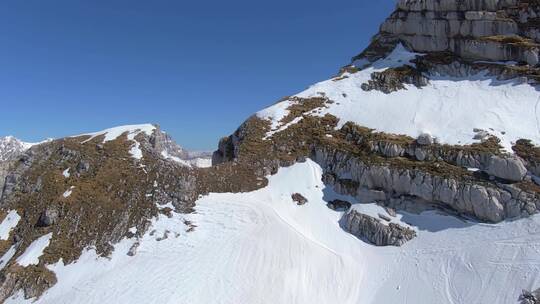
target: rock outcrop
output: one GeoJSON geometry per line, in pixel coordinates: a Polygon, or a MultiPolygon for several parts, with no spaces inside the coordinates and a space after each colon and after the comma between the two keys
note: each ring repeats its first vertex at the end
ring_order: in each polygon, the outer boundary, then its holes
{"type": "Polygon", "coordinates": [[[298,205],[300,206],[306,204],[308,201],[308,199],[304,197],[304,196],[299,193],[295,193],[291,195],[292,200],[298,205]]]}
{"type": "MultiPolygon", "coordinates": [[[[482,171],[491,176],[512,182],[518,182],[523,180],[527,173],[527,168],[522,158],[518,156],[501,152],[501,148],[498,144],[498,139],[488,136],[482,137],[482,142],[474,146],[457,146],[443,145],[436,143],[436,139],[432,138],[429,134],[422,134],[416,140],[402,136],[396,136],[384,138],[384,135],[378,136],[363,128],[359,128],[353,124],[346,124],[341,131],[346,132],[346,140],[352,143],[369,147],[369,152],[375,153],[388,158],[405,157],[422,161],[435,161],[440,160],[459,167],[476,169],[482,171]]],[[[523,151],[527,150],[530,151],[535,147],[527,147],[521,146],[523,151]]]]}
{"type": "Polygon", "coordinates": [[[491,175],[504,179],[511,181],[522,181],[527,173],[527,169],[523,163],[520,159],[512,156],[508,157],[493,156],[489,158],[489,163],[486,169],[486,172],[491,175]]]}
{"type": "Polygon", "coordinates": [[[411,200],[415,200],[429,204],[439,204],[465,215],[489,222],[499,222],[507,218],[533,214],[540,208],[540,201],[535,193],[530,193],[510,184],[484,182],[472,177],[467,178],[467,174],[463,171],[463,176],[443,176],[418,168],[403,168],[395,167],[389,164],[370,164],[345,152],[333,149],[323,148],[317,148],[313,158],[320,164],[327,174],[326,182],[334,186],[344,194],[352,195],[362,202],[379,202],[385,204],[395,199],[402,200],[404,196],[411,200]],[[346,179],[339,178],[346,175],[346,179]]]}
{"type": "Polygon", "coordinates": [[[404,227],[394,223],[389,223],[385,222],[385,219],[379,219],[361,213],[355,210],[351,210],[345,217],[345,228],[352,234],[377,246],[401,246],[416,236],[416,232],[410,228],[404,227]]]}
{"type": "Polygon", "coordinates": [[[8,136],[4,137],[0,137],[0,162],[6,161],[10,161],[14,160],[22,154],[34,144],[27,143],[23,142],[16,138],[12,136],[8,136]]]}
{"type": "Polygon", "coordinates": [[[525,290],[523,292],[519,299],[520,303],[523,304],[539,304],[540,302],[540,289],[537,290],[532,292],[525,290]]]}
{"type": "Polygon", "coordinates": [[[371,79],[366,83],[362,84],[361,88],[365,91],[377,90],[387,94],[400,90],[405,88],[404,84],[410,84],[418,87],[422,87],[427,85],[429,81],[420,71],[408,65],[395,68],[390,68],[382,72],[375,72],[371,74],[371,79]]]}
{"type": "Polygon", "coordinates": [[[348,210],[351,206],[351,203],[349,202],[337,199],[327,203],[327,207],[333,210],[340,211],[344,211],[348,210]]]}
{"type": "Polygon", "coordinates": [[[11,136],[10,136],[0,138],[0,198],[2,197],[5,181],[10,169],[15,161],[28,149],[33,145],[31,144],[25,143],[11,136]]]}
{"type": "Polygon", "coordinates": [[[374,38],[370,47],[355,59],[364,58],[374,60],[382,57],[398,43],[402,43],[411,50],[419,53],[436,52],[451,52],[465,59],[476,60],[503,61],[516,61],[525,63],[531,66],[537,65],[539,61],[539,39],[538,30],[534,25],[539,12],[538,5],[535,1],[511,0],[470,0],[462,1],[448,0],[444,1],[436,0],[400,0],[394,13],[381,25],[380,32],[374,38]]]}
{"type": "Polygon", "coordinates": [[[150,136],[149,141],[153,150],[157,153],[162,154],[173,157],[176,157],[180,159],[188,159],[188,152],[180,146],[174,141],[170,135],[160,130],[159,126],[157,126],[157,132],[155,132],[150,136]]]}

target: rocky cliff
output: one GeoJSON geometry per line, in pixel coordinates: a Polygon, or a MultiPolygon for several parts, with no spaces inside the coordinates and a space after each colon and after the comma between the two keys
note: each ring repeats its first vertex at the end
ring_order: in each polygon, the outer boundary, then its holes
{"type": "Polygon", "coordinates": [[[522,62],[532,66],[538,64],[538,58],[540,35],[536,25],[538,21],[539,5],[536,1],[503,0],[458,1],[420,0],[400,0],[394,13],[382,24],[380,32],[374,39],[372,44],[363,54],[372,59],[382,56],[398,42],[404,43],[407,47],[416,52],[451,52],[464,59],[499,61],[511,61],[522,62]]]}
{"type": "Polygon", "coordinates": [[[12,136],[8,136],[0,138],[0,197],[1,199],[4,186],[5,179],[11,166],[12,166],[14,161],[34,144],[27,143],[23,142],[12,136]]]}
{"type": "MultiPolygon", "coordinates": [[[[540,188],[537,184],[537,121],[538,29],[535,25],[540,6],[534,1],[471,1],[404,0],[397,3],[396,9],[384,23],[370,45],[335,77],[315,85],[297,95],[289,97],[251,118],[232,135],[222,140],[214,157],[215,164],[231,161],[257,164],[268,173],[277,167],[310,157],[325,169],[325,182],[342,193],[353,196],[360,203],[375,203],[404,211],[435,209],[487,222],[495,222],[536,214],[540,208],[540,188]],[[521,126],[519,130],[511,130],[514,123],[521,126]],[[517,115],[509,119],[507,114],[515,111],[517,115]]],[[[370,225],[354,227],[348,226],[349,231],[360,231],[370,225]]],[[[366,232],[362,237],[374,239],[366,232]]]]}

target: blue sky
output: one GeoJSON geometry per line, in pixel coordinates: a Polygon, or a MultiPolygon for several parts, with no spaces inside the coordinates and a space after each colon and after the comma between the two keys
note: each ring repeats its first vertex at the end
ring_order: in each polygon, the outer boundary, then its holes
{"type": "Polygon", "coordinates": [[[296,1],[202,0],[198,1],[82,0],[5,0],[0,5],[0,136],[11,134],[29,142],[49,137],[58,137],[99,130],[118,125],[150,122],[158,123],[182,145],[190,149],[211,150],[216,147],[218,139],[233,132],[237,126],[253,113],[273,103],[284,96],[295,94],[315,82],[328,78],[364,48],[381,23],[394,7],[394,1],[336,0],[332,1],[300,0],[296,1]]]}

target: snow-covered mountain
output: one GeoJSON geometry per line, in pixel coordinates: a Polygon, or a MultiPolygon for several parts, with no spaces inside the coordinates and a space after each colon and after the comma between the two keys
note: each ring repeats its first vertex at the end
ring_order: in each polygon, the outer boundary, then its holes
{"type": "Polygon", "coordinates": [[[19,156],[32,146],[36,144],[23,142],[16,138],[12,136],[6,136],[4,137],[0,137],[0,162],[5,161],[12,160],[19,156]]]}
{"type": "Polygon", "coordinates": [[[154,124],[126,126],[60,139],[31,148],[9,172],[0,200],[0,297],[7,303],[454,303],[540,303],[540,145],[538,74],[540,4],[533,1],[444,0],[399,0],[395,11],[383,24],[370,46],[332,77],[254,114],[231,135],[223,138],[212,157],[212,167],[191,165],[199,156],[184,151],[154,124]]]}

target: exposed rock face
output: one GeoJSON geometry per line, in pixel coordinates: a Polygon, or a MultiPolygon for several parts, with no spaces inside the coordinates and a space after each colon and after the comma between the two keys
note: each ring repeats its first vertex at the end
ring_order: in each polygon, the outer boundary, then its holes
{"type": "Polygon", "coordinates": [[[523,304],[539,304],[540,302],[540,289],[537,290],[532,292],[531,292],[524,290],[522,294],[519,299],[520,303],[523,304]]]}
{"type": "Polygon", "coordinates": [[[344,211],[348,210],[351,206],[351,203],[346,201],[340,200],[334,200],[328,203],[327,204],[328,208],[339,211],[344,211]]]}
{"type": "Polygon", "coordinates": [[[8,175],[8,171],[11,165],[11,162],[3,161],[5,162],[0,162],[0,198],[2,197],[6,176],[8,175]]]}
{"type": "Polygon", "coordinates": [[[10,168],[17,159],[28,149],[29,149],[32,144],[25,143],[11,136],[9,136],[0,138],[0,198],[2,197],[6,176],[7,176],[10,168]]]}
{"type": "MultiPolygon", "coordinates": [[[[430,139],[420,139],[423,145],[418,144],[418,139],[401,136],[377,133],[370,130],[347,122],[340,131],[334,131],[332,137],[313,135],[309,150],[303,151],[299,141],[291,141],[290,138],[304,138],[311,128],[320,128],[318,119],[305,117],[302,121],[269,140],[261,140],[265,129],[257,130],[258,123],[248,122],[243,124],[235,134],[226,140],[227,145],[220,145],[219,155],[228,155],[237,163],[259,161],[262,165],[271,164],[275,167],[288,164],[285,160],[293,161],[308,156],[321,165],[325,173],[325,183],[333,186],[337,192],[355,197],[358,202],[368,203],[375,202],[400,209],[407,206],[406,201],[412,201],[425,205],[437,205],[463,215],[473,217],[484,222],[499,222],[505,219],[536,214],[540,208],[540,201],[538,191],[530,182],[522,181],[524,172],[519,158],[501,152],[497,140],[488,138],[485,142],[469,146],[451,146],[435,143],[428,145],[430,139]],[[253,158],[244,159],[249,151],[257,151],[253,158]],[[481,171],[475,174],[465,168],[475,168],[481,171]],[[498,178],[490,181],[490,174],[498,178]],[[493,158],[504,161],[492,161],[493,158]]],[[[261,170],[260,175],[275,172],[271,170],[261,170]]]]}
{"type": "Polygon", "coordinates": [[[394,223],[384,223],[379,219],[363,214],[355,210],[351,210],[345,217],[345,228],[351,233],[359,238],[367,240],[377,246],[401,246],[416,236],[416,232],[410,229],[394,223]]]}
{"type": "Polygon", "coordinates": [[[486,172],[494,176],[500,177],[500,178],[512,181],[522,181],[528,171],[522,161],[518,158],[514,157],[508,157],[504,158],[499,156],[491,156],[486,172]]]}
{"type": "Polygon", "coordinates": [[[47,207],[41,214],[38,220],[37,226],[42,227],[48,227],[58,222],[59,216],[59,212],[56,208],[51,206],[47,206],[47,207]]]}
{"type": "Polygon", "coordinates": [[[149,139],[149,146],[148,148],[155,152],[158,156],[178,162],[188,166],[199,167],[207,167],[211,166],[212,152],[195,152],[186,150],[176,143],[171,136],[161,130],[159,126],[156,125],[156,130],[149,139]]]}
{"type": "Polygon", "coordinates": [[[325,148],[317,148],[313,158],[334,178],[327,178],[326,182],[332,184],[344,194],[354,195],[359,201],[368,202],[389,202],[393,199],[406,196],[412,199],[427,203],[435,203],[443,205],[465,215],[472,216],[484,221],[493,222],[498,222],[508,218],[536,213],[540,206],[540,202],[535,194],[528,193],[513,185],[483,183],[472,178],[467,179],[465,174],[462,178],[437,176],[416,168],[395,168],[384,164],[376,165],[367,163],[344,152],[325,148]],[[347,176],[346,180],[341,180],[339,176],[347,176]]]}
{"type": "Polygon", "coordinates": [[[452,52],[465,59],[499,61],[517,61],[526,63],[533,66],[538,64],[539,42],[538,30],[531,26],[539,12],[536,2],[516,0],[469,0],[461,1],[449,0],[445,1],[435,0],[399,0],[395,11],[382,25],[370,48],[362,53],[360,57],[366,57],[371,60],[382,57],[391,46],[401,42],[414,51],[423,53],[428,52],[452,52]]]}
{"type": "Polygon", "coordinates": [[[32,144],[25,143],[12,136],[5,137],[0,137],[0,162],[14,160],[32,146],[32,144]]]}
{"type": "Polygon", "coordinates": [[[166,133],[161,131],[158,126],[158,131],[153,133],[149,140],[150,144],[151,144],[153,149],[158,153],[166,153],[167,156],[177,157],[181,159],[188,159],[188,152],[181,147],[166,133]]]}
{"type": "Polygon", "coordinates": [[[433,137],[429,134],[424,133],[419,136],[416,141],[418,144],[423,146],[430,145],[434,143],[433,137]]]}
{"type": "Polygon", "coordinates": [[[298,206],[303,205],[307,203],[308,201],[304,196],[298,193],[293,193],[291,197],[293,201],[297,203],[298,206]]]}
{"type": "Polygon", "coordinates": [[[417,87],[422,87],[427,85],[429,81],[427,77],[423,76],[418,70],[408,65],[406,65],[401,67],[388,69],[382,72],[376,72],[372,73],[371,78],[367,83],[362,84],[361,88],[366,91],[378,90],[388,94],[405,88],[404,84],[411,84],[417,87]]]}
{"type": "Polygon", "coordinates": [[[540,148],[533,145],[530,140],[518,140],[513,148],[514,152],[522,159],[525,161],[525,165],[528,170],[533,174],[540,177],[540,148]]]}
{"type": "MultiPolygon", "coordinates": [[[[398,137],[387,139],[369,138],[373,136],[363,128],[358,128],[351,124],[346,124],[342,130],[347,133],[347,140],[358,145],[368,146],[370,151],[388,158],[406,157],[420,161],[434,161],[441,160],[458,167],[473,168],[483,171],[490,175],[503,180],[514,182],[518,182],[523,180],[527,172],[527,168],[521,158],[507,153],[502,153],[497,139],[489,137],[485,138],[483,143],[473,146],[454,147],[435,143],[435,139],[429,134],[422,134],[414,141],[413,139],[404,137],[398,137]]],[[[534,147],[521,145],[521,149],[524,155],[529,151],[535,151],[534,147]]],[[[531,162],[530,168],[534,168],[537,162],[533,160],[534,156],[530,156],[531,162]]]]}

